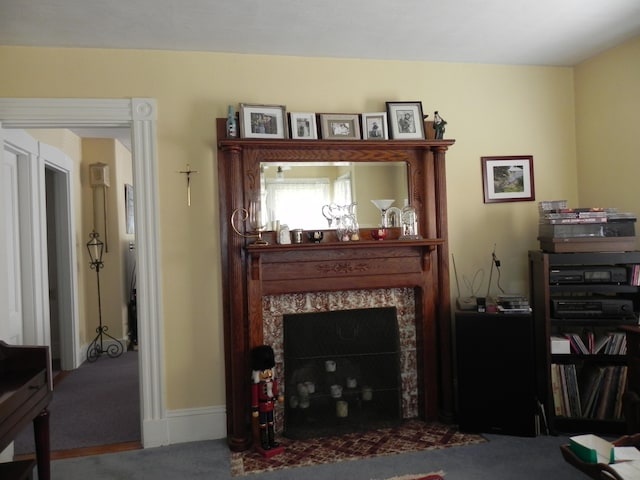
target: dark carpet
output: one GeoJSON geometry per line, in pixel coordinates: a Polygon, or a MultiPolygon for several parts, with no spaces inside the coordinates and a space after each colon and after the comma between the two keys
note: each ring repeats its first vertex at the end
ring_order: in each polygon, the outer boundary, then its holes
{"type": "Polygon", "coordinates": [[[458,432],[455,426],[436,423],[427,423],[416,420],[409,420],[396,427],[377,429],[362,433],[356,433],[339,436],[305,440],[290,440],[286,438],[280,439],[280,444],[286,448],[284,452],[268,459],[253,451],[231,453],[231,465],[232,477],[287,468],[315,465],[404,453],[430,450],[481,443],[486,441],[482,436],[458,432]]]}
{"type": "MultiPolygon", "coordinates": [[[[102,356],[93,363],[86,362],[75,370],[63,374],[63,379],[55,384],[53,398],[49,406],[51,451],[56,451],[140,441],[140,410],[138,356],[136,351],[129,351],[116,358],[102,356]]],[[[26,454],[34,452],[33,428],[27,428],[15,439],[14,448],[16,454],[26,454]]]]}

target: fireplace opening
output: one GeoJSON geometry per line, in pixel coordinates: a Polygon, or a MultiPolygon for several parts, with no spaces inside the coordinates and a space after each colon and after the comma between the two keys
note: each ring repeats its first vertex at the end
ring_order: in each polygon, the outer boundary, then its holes
{"type": "Polygon", "coordinates": [[[400,346],[396,307],[383,307],[310,313],[285,314],[283,317],[285,396],[284,435],[289,438],[300,439],[337,435],[397,425],[402,419],[402,393],[400,367],[400,346]]]}

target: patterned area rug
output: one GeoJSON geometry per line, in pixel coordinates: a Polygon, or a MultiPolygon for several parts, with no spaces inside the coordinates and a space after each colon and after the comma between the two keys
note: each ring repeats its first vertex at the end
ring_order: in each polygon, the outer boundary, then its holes
{"type": "Polygon", "coordinates": [[[444,473],[442,471],[438,472],[424,474],[413,474],[400,476],[396,476],[386,480],[444,480],[444,473]]]}
{"type": "MultiPolygon", "coordinates": [[[[231,476],[239,476],[287,468],[315,465],[387,455],[444,448],[481,443],[486,441],[482,436],[458,432],[454,426],[411,420],[404,422],[401,426],[339,436],[305,440],[292,440],[281,437],[280,444],[286,448],[283,453],[268,459],[251,450],[231,453],[231,476]]],[[[431,478],[426,475],[411,478],[431,478]]]]}

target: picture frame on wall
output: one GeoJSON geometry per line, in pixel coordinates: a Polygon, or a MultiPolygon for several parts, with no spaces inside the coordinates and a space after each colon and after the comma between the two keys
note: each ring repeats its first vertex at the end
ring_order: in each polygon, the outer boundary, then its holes
{"type": "Polygon", "coordinates": [[[293,112],[289,114],[289,123],[291,130],[291,139],[317,139],[318,137],[317,131],[316,114],[314,113],[307,113],[293,112]]]}
{"type": "Polygon", "coordinates": [[[420,101],[408,101],[404,102],[386,102],[389,131],[391,139],[408,140],[421,140],[425,138],[424,123],[422,104],[420,101]]]}
{"type": "Polygon", "coordinates": [[[320,114],[321,134],[323,139],[340,140],[361,140],[359,114],[320,114]]]}
{"type": "Polygon", "coordinates": [[[532,155],[515,155],[513,156],[489,156],[481,157],[481,164],[484,199],[484,203],[514,202],[521,201],[535,201],[533,159],[532,155]]]}
{"type": "Polygon", "coordinates": [[[240,128],[240,134],[241,138],[280,139],[287,138],[288,130],[287,122],[286,107],[282,105],[258,105],[241,103],[239,112],[240,128]]]}
{"type": "Polygon", "coordinates": [[[362,135],[364,140],[384,140],[388,139],[387,112],[376,112],[374,113],[362,113],[362,135]]]}

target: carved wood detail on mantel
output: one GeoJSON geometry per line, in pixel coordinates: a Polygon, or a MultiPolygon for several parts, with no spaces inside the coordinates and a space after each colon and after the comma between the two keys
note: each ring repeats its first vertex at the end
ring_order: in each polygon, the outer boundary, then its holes
{"type": "Polygon", "coordinates": [[[224,139],[225,119],[218,119],[218,166],[222,268],[227,420],[228,439],[231,450],[243,450],[251,445],[250,404],[250,350],[263,342],[262,298],[267,295],[310,292],[412,287],[415,291],[416,311],[417,368],[420,386],[419,413],[426,420],[452,420],[453,388],[451,369],[451,339],[446,206],[445,153],[455,140],[392,141],[364,141],[224,139]],[[265,238],[272,241],[266,246],[252,245],[253,240],[241,237],[232,230],[230,221],[233,209],[249,207],[249,200],[259,189],[259,162],[308,161],[400,161],[408,163],[409,197],[418,214],[422,240],[397,240],[397,235],[383,241],[375,241],[363,231],[358,242],[337,242],[333,231],[327,230],[321,244],[277,245],[273,232],[265,232],[265,238]]]}

